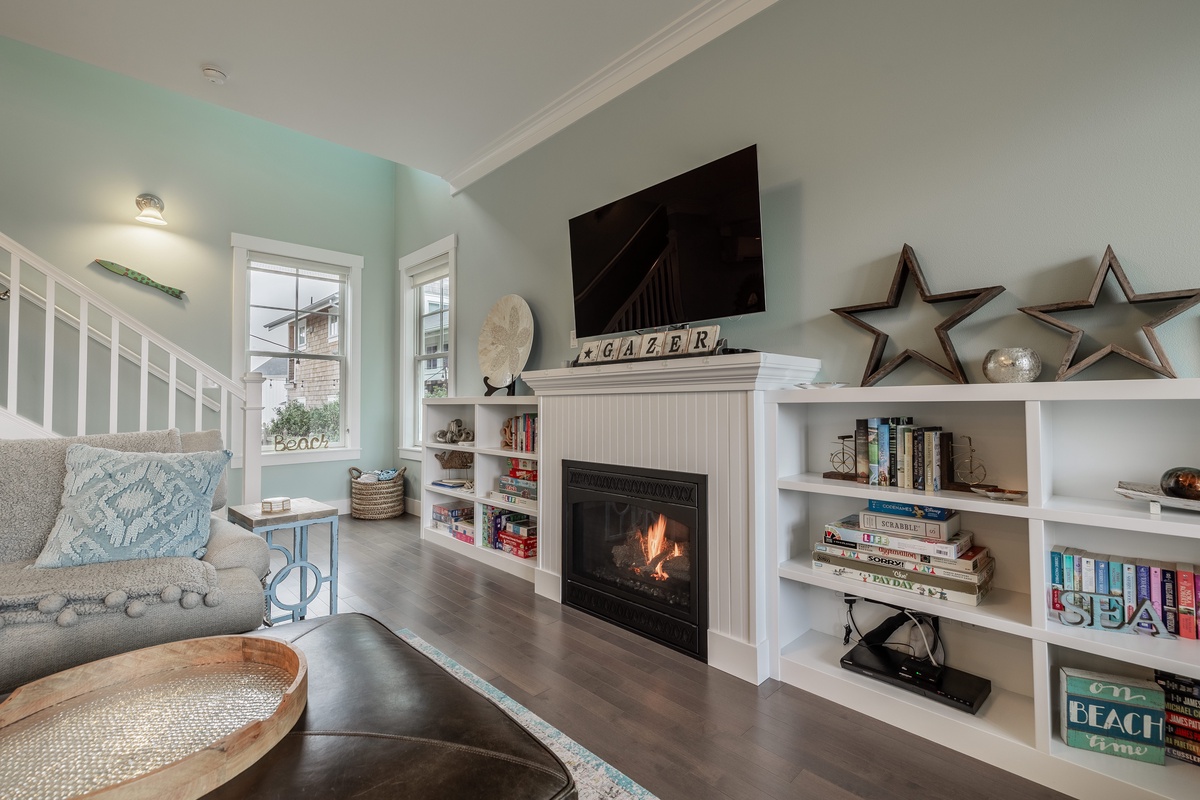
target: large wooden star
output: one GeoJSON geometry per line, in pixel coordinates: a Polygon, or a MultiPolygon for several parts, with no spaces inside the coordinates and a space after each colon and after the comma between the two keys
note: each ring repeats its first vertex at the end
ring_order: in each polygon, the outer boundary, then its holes
{"type": "Polygon", "coordinates": [[[918,360],[949,380],[959,383],[967,383],[966,376],[949,336],[949,330],[1004,291],[1004,286],[993,286],[931,295],[912,248],[905,243],[886,300],[859,305],[831,309],[834,313],[861,328],[876,334],[862,381],[862,386],[873,386],[909,359],[918,360]],[[906,349],[881,366],[883,355],[889,339],[889,335],[855,316],[864,312],[898,308],[905,283],[910,273],[915,283],[922,301],[930,304],[961,300],[970,300],[934,328],[949,365],[943,365],[916,350],[906,349]]]}
{"type": "Polygon", "coordinates": [[[1200,288],[1141,294],[1135,293],[1110,244],[1105,253],[1088,297],[1080,300],[1024,307],[1018,310],[1071,334],[1067,349],[1056,375],[1056,381],[1067,380],[1106,356],[1113,354],[1119,355],[1167,377],[1176,378],[1176,374],[1155,332],[1158,326],[1200,303],[1200,288]],[[1141,327],[1157,359],[1157,363],[1112,342],[1076,364],[1072,364],[1084,333],[1083,329],[1052,317],[1054,312],[1094,308],[1105,280],[1110,270],[1115,277],[1128,303],[1137,304],[1158,301],[1179,300],[1183,301],[1141,327]]]}

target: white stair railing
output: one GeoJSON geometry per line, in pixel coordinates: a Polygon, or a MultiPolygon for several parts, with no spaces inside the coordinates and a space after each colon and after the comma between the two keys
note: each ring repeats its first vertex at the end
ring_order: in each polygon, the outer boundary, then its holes
{"type": "Polygon", "coordinates": [[[240,384],[160,335],[7,236],[0,233],[0,320],[7,319],[5,390],[0,396],[0,411],[20,419],[25,429],[32,425],[49,435],[70,435],[177,427],[187,432],[217,428],[243,468],[243,502],[254,502],[261,498],[261,374],[248,373],[240,384]],[[78,375],[74,398],[56,388],[56,379],[74,367],[78,375]],[[104,365],[94,364],[96,354],[104,354],[104,365]],[[63,336],[77,338],[77,343],[61,341],[63,336]],[[96,391],[107,383],[107,392],[96,391]],[[136,403],[136,414],[127,408],[136,403]]]}

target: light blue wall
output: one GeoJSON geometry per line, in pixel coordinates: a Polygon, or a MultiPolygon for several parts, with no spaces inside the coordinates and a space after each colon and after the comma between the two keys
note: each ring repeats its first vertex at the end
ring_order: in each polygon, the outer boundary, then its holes
{"type": "MultiPolygon", "coordinates": [[[[983,381],[980,362],[991,347],[1031,345],[1048,364],[1041,379],[1052,379],[1069,337],[1016,311],[1021,306],[1085,298],[1107,244],[1113,245],[1138,293],[1200,287],[1200,152],[1196,133],[1200,128],[1200,2],[1104,0],[1011,0],[1005,3],[952,0],[783,0],[448,200],[433,187],[398,176],[400,208],[423,205],[423,229],[399,226],[396,251],[404,254],[451,231],[459,234],[459,394],[477,393],[482,386],[472,354],[480,320],[497,297],[513,291],[529,300],[538,326],[531,368],[551,368],[576,354],[567,346],[572,319],[567,219],[748,145],[759,145],[768,312],[721,324],[735,346],[821,358],[824,380],[860,382],[873,337],[829,312],[830,308],[884,299],[904,242],[914,246],[933,293],[1003,284],[1008,291],[951,331],[971,382],[983,381]]],[[[1088,329],[1080,355],[1118,336],[1145,351],[1139,326],[1163,310],[1103,300],[1099,315],[1067,317],[1088,329]]],[[[1160,338],[1181,376],[1200,376],[1199,308],[1160,327],[1160,338]]],[[[894,338],[940,358],[932,328],[948,311],[919,303],[887,321],[894,338]]],[[[1080,378],[1155,376],[1123,359],[1108,358],[1080,378]]],[[[888,378],[887,383],[941,383],[943,378],[912,362],[888,378]]]]}
{"type": "MultiPolygon", "coordinates": [[[[0,39],[0,230],[228,375],[232,358],[231,231],[364,256],[362,468],[392,466],[395,456],[392,323],[395,252],[394,164],[5,39],[0,39]],[[122,263],[187,292],[183,303],[104,271],[89,262],[98,257],[122,263]],[[134,196],[147,191],[163,197],[168,228],[153,228],[134,222],[134,196]]],[[[264,493],[336,500],[349,496],[347,463],[270,468],[264,476],[264,493]]]]}

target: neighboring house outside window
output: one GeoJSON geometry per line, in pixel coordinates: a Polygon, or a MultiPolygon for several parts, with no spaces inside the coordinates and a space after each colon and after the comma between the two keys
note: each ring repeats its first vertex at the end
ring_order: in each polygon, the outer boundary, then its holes
{"type": "Polygon", "coordinates": [[[422,439],[421,424],[422,400],[428,397],[454,396],[454,293],[457,237],[453,235],[400,259],[399,304],[402,314],[399,348],[403,361],[400,365],[400,401],[401,426],[399,448],[401,457],[413,458],[422,439]]]}
{"type": "Polygon", "coordinates": [[[235,363],[264,375],[262,447],[266,463],[353,459],[360,456],[358,425],[360,366],[354,352],[361,321],[355,315],[361,283],[362,257],[234,234],[235,269],[239,272],[237,300],[244,310],[234,318],[242,323],[240,354],[235,350],[235,363]]]}

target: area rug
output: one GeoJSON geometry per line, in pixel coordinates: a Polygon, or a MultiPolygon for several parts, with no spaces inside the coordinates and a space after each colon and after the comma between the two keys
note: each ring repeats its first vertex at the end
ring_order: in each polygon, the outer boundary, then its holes
{"type": "Polygon", "coordinates": [[[580,800],[658,800],[652,794],[625,775],[520,704],[473,673],[408,629],[402,629],[396,633],[461,681],[497,704],[522,726],[532,733],[553,751],[569,769],[575,782],[580,800]]]}

